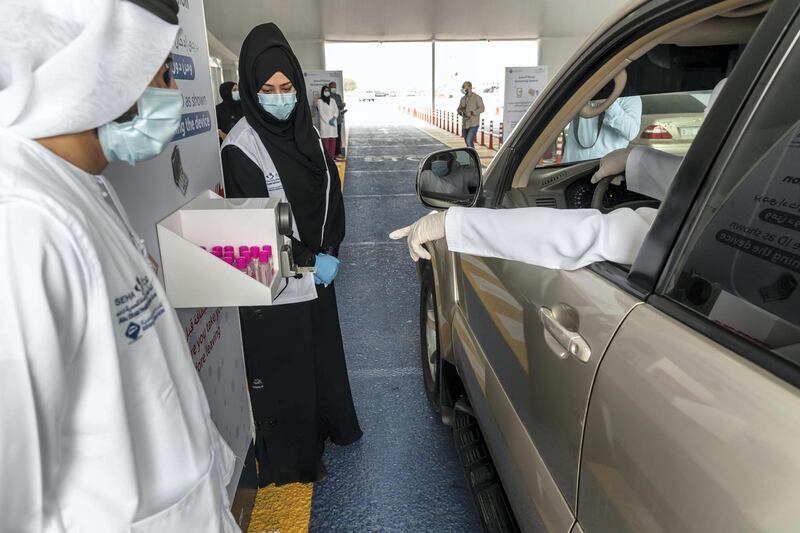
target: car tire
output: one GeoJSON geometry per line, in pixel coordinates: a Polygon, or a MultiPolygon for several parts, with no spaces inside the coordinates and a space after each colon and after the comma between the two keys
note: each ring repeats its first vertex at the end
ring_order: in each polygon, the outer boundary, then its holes
{"type": "Polygon", "coordinates": [[[426,261],[422,267],[420,298],[420,351],[421,357],[420,361],[426,395],[432,409],[438,414],[441,410],[440,386],[441,382],[441,363],[438,329],[438,317],[434,278],[431,264],[426,261]]]}

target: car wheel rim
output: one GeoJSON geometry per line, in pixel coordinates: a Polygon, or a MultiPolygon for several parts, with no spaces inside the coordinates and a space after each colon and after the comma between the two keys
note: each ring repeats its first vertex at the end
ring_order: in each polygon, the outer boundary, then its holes
{"type": "Polygon", "coordinates": [[[428,295],[426,301],[426,337],[428,368],[433,383],[437,375],[437,344],[436,313],[432,290],[428,295]]]}

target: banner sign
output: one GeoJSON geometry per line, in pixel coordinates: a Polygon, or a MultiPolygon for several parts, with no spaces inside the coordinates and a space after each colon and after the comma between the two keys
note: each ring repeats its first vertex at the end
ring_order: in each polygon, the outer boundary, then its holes
{"type": "MultiPolygon", "coordinates": [[[[210,73],[203,0],[180,0],[179,22],[181,27],[173,51],[173,71],[184,102],[181,124],[171,144],[156,158],[132,167],[123,162],[112,163],[104,173],[115,188],[135,229],[145,241],[147,250],[159,266],[160,260],[155,224],[204,190],[210,189],[222,195],[222,171],[213,96],[210,73]]],[[[238,458],[245,458],[251,439],[251,418],[244,366],[238,313],[236,308],[179,310],[178,315],[184,327],[193,361],[198,371],[211,407],[212,419],[238,458]]],[[[229,490],[233,496],[243,464],[240,459],[229,490]]]]}
{"type": "Polygon", "coordinates": [[[505,86],[503,120],[504,126],[504,133],[507,138],[525,114],[530,106],[544,89],[548,80],[548,66],[537,66],[535,67],[506,67],[505,72],[505,86]]]}
{"type": "Polygon", "coordinates": [[[304,75],[307,92],[308,104],[312,111],[312,116],[315,127],[319,128],[319,118],[316,103],[320,96],[322,87],[328,85],[334,81],[337,85],[337,92],[344,97],[343,80],[343,71],[321,71],[304,71],[304,75]]]}

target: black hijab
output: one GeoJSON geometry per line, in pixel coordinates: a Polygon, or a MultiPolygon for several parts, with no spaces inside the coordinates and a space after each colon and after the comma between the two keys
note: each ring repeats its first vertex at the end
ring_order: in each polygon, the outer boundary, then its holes
{"type": "Polygon", "coordinates": [[[320,249],[322,228],[325,217],[327,197],[327,162],[321,148],[319,136],[313,126],[310,110],[308,106],[303,72],[297,59],[283,34],[273,22],[254,27],[245,39],[241,50],[239,67],[241,104],[248,123],[256,131],[275,165],[287,198],[291,205],[303,243],[314,251],[320,249]],[[262,85],[278,71],[282,71],[293,84],[297,92],[297,106],[286,121],[280,121],[268,113],[260,106],[257,95],[262,85]]]}
{"type": "Polygon", "coordinates": [[[324,87],[321,89],[320,96],[322,100],[326,105],[330,104],[331,97],[330,88],[326,86],[322,86],[324,87]],[[327,95],[326,97],[325,93],[327,89],[327,95]]]}
{"type": "Polygon", "coordinates": [[[219,87],[219,93],[222,99],[222,103],[234,103],[232,92],[232,90],[236,83],[231,81],[222,83],[219,87]]]}
{"type": "Polygon", "coordinates": [[[233,100],[232,93],[232,89],[236,84],[233,82],[225,82],[219,86],[219,91],[222,101],[216,107],[217,124],[219,129],[228,134],[238,121],[242,118],[243,114],[240,102],[233,100]]]}

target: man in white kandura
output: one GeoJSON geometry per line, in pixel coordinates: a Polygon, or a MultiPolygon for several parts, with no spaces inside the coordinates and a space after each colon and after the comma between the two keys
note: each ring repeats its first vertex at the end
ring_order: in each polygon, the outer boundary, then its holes
{"type": "MultiPolygon", "coordinates": [[[[628,265],[632,264],[658,212],[655,208],[619,209],[606,214],[594,209],[567,210],[537,207],[496,210],[492,209],[451,207],[448,211],[430,213],[410,226],[391,232],[390,239],[406,238],[413,261],[431,258],[424,243],[446,238],[449,251],[518,261],[553,269],[575,270],[596,262],[609,261],[628,265]]],[[[594,184],[606,177],[622,175],[614,183],[625,180],[628,189],[662,201],[682,161],[681,157],[671,155],[646,147],[617,149],[601,159],[600,167],[591,180],[594,184]]],[[[713,90],[706,111],[706,115],[723,88],[726,80],[721,80],[713,90]]]]}
{"type": "Polygon", "coordinates": [[[188,351],[183,330],[112,187],[99,175],[110,161],[123,160],[131,164],[157,156],[171,140],[181,121],[182,97],[170,73],[168,57],[178,31],[177,0],[4,0],[0,25],[0,306],[3,310],[0,332],[0,532],[95,532],[112,533],[240,531],[229,510],[226,488],[236,460],[211,420],[207,400],[188,351]]]}

